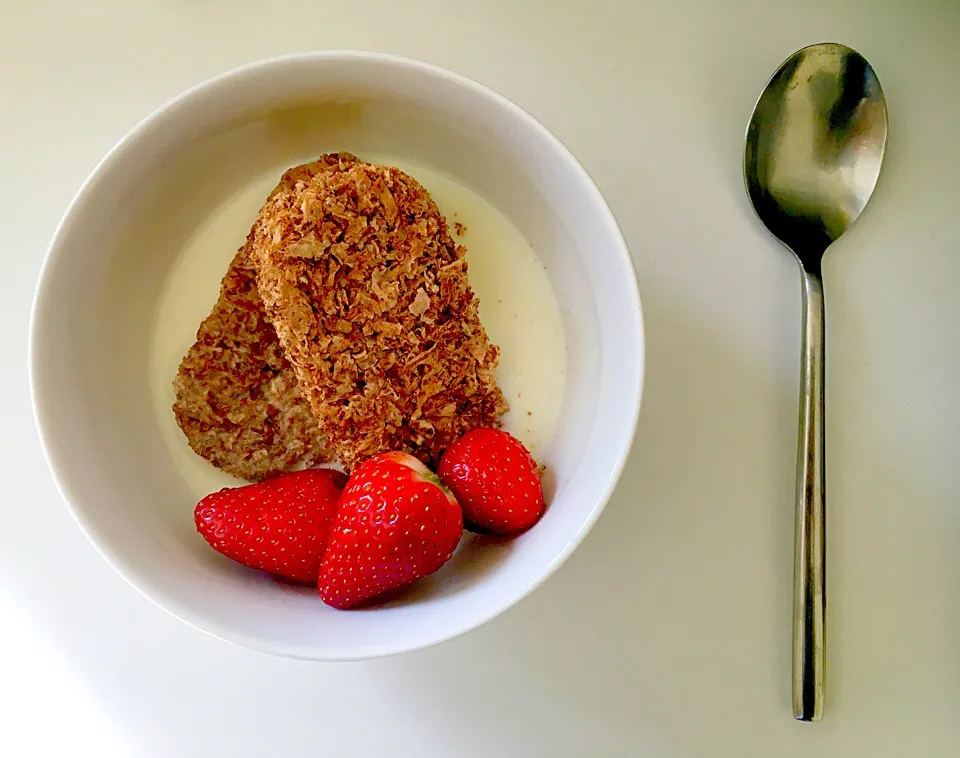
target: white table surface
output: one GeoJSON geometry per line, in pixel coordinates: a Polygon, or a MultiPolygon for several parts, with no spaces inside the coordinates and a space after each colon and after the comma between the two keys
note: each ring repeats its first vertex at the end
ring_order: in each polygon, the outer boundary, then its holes
{"type": "Polygon", "coordinates": [[[960,308],[960,139],[960,4],[815,0],[800,2],[610,2],[555,0],[273,2],[242,0],[30,1],[0,7],[0,223],[3,257],[0,388],[5,395],[0,542],[0,755],[67,755],[84,743],[103,756],[731,756],[955,756],[960,754],[960,308]],[[26,341],[29,309],[40,262],[56,223],[80,183],[114,142],[148,112],[191,84],[242,63],[281,53],[334,47],[367,48],[418,57],[470,75],[514,99],[555,130],[593,174],[624,228],[636,262],[648,329],[648,381],[637,441],[618,493],[581,549],[541,590],[483,629],[434,649],[381,661],[327,665],[276,659],[208,638],[157,609],[112,572],[76,528],[53,487],[34,432],[27,390],[26,341]],[[825,720],[812,726],[792,721],[789,701],[792,523],[801,290],[793,264],[751,216],[740,179],[741,140],[752,105],[768,75],[794,48],[827,39],[860,48],[878,71],[890,108],[891,145],[877,194],[857,226],[830,254],[825,273],[828,316],[828,699],[825,720]]]}

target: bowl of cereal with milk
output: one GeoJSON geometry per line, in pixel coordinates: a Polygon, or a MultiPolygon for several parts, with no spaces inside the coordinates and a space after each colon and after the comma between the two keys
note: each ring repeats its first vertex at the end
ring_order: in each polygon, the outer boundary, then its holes
{"type": "Polygon", "coordinates": [[[363,659],[411,650],[448,640],[493,618],[534,590],[576,549],[609,500],[631,446],[642,394],[645,340],[636,281],[627,246],[603,197],[579,163],[549,131],[515,105],[480,84],[428,64],[375,53],[333,52],[281,57],[237,69],[188,90],[140,123],[102,160],[67,210],[47,254],[36,293],[31,330],[31,386],[37,424],[51,471],[77,523],[107,561],[138,590],[176,617],[222,639],[275,654],[317,660],[363,659]]]}

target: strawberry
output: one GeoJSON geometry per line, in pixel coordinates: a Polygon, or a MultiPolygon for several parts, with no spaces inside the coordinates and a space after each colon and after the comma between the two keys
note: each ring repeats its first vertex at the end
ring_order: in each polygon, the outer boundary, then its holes
{"type": "Polygon", "coordinates": [[[226,488],[203,498],[195,508],[195,527],[212,547],[222,554],[249,567],[260,569],[294,581],[316,582],[331,523],[336,513],[338,502],[347,477],[340,472],[328,469],[310,469],[281,475],[261,482],[233,488],[226,488]]]}
{"type": "Polygon", "coordinates": [[[538,521],[544,510],[544,497],[537,464],[521,442],[506,432],[494,429],[480,428],[466,433],[448,448],[439,463],[438,474],[443,483],[452,491],[463,509],[465,520],[471,530],[507,534],[527,529],[538,521]]]}
{"type": "Polygon", "coordinates": [[[323,602],[338,609],[349,608],[410,584],[436,571],[451,558],[463,531],[462,512],[456,500],[434,475],[419,461],[406,453],[390,452],[374,456],[355,468],[346,486],[330,534],[328,548],[321,565],[318,587],[323,602]]]}

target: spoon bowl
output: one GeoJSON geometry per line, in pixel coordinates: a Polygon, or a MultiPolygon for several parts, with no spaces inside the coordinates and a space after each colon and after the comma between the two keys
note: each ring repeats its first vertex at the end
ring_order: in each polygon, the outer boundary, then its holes
{"type": "Polygon", "coordinates": [[[819,274],[821,257],[829,245],[841,236],[859,216],[876,187],[887,139],[887,111],[883,92],[874,70],[859,53],[841,44],[827,43],[806,47],[788,58],[771,78],[757,103],[747,131],[744,165],[745,187],[756,214],[773,235],[794,252],[806,270],[819,274]]]}
{"type": "Polygon", "coordinates": [[[842,44],[824,43],[802,48],[781,64],[759,98],[748,126],[744,156],[744,177],[748,197],[759,219],[797,258],[802,267],[803,311],[800,412],[796,494],[792,689],[795,719],[817,721],[823,714],[825,622],[824,330],[825,315],[821,275],[823,254],[859,216],[876,187],[887,142],[887,107],[875,71],[858,52],[842,44]]]}

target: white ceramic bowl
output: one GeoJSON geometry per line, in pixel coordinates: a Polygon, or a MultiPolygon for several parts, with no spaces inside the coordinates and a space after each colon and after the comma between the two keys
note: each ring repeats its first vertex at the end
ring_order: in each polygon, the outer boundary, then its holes
{"type": "Polygon", "coordinates": [[[476,82],[429,65],[379,54],[336,52],[285,57],[243,67],[193,88],[148,117],[111,151],[88,179],[66,213],[48,252],[36,294],[31,337],[31,383],[37,423],[51,470],[79,525],[105,558],[135,587],[178,618],[223,639],[272,653],[312,659],[358,659],[411,650],[446,640],[490,620],[532,591],[572,553],[599,516],[614,487],[632,443],[642,391],[644,336],[636,281],[629,254],[614,217],[586,172],[555,137],[520,108],[476,82]],[[254,176],[338,149],[409,157],[470,187],[508,217],[541,259],[559,302],[567,353],[562,405],[553,439],[542,453],[552,475],[550,508],[537,527],[510,543],[482,546],[467,540],[453,560],[408,599],[366,611],[338,612],[324,606],[314,592],[290,588],[220,557],[195,533],[191,515],[198,493],[164,437],[151,394],[150,349],[160,298],[186,238],[212,219],[232,190],[254,176]],[[299,129],[278,115],[300,108],[312,109],[309,125],[299,129]]]}

